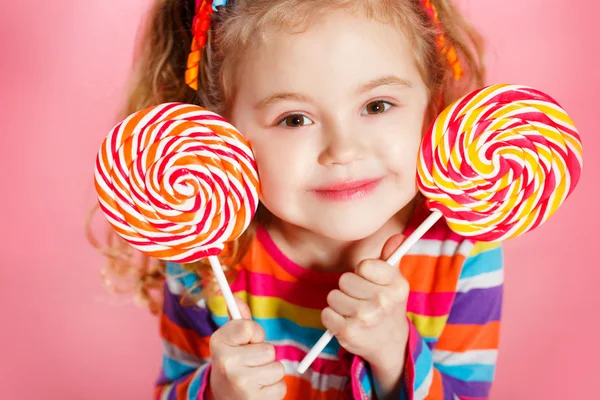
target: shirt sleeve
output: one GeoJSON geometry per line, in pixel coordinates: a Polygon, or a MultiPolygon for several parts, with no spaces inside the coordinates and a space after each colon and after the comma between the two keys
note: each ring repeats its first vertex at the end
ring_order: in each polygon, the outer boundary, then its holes
{"type": "Polygon", "coordinates": [[[198,279],[196,275],[183,269],[179,264],[167,263],[163,310],[160,315],[160,332],[163,348],[161,371],[156,385],[154,398],[158,400],[181,400],[204,399],[210,371],[210,358],[209,343],[211,334],[218,328],[212,319],[204,301],[199,301],[196,305],[186,306],[181,306],[181,299],[186,290],[191,290],[195,293],[199,292],[198,279]]]}
{"type": "Polygon", "coordinates": [[[475,245],[465,262],[457,284],[456,295],[447,322],[441,335],[432,347],[411,322],[408,344],[407,358],[403,376],[403,389],[401,399],[463,400],[488,399],[491,386],[494,376],[498,350],[503,290],[503,257],[500,245],[479,243],[475,245]]]}

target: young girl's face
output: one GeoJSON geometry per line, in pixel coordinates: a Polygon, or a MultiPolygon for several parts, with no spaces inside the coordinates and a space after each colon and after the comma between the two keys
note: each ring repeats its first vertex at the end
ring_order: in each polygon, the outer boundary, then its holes
{"type": "Polygon", "coordinates": [[[305,32],[293,34],[282,30],[269,32],[265,42],[245,56],[239,68],[236,84],[237,95],[230,116],[232,122],[250,142],[256,157],[261,181],[261,200],[268,210],[282,221],[332,239],[343,240],[358,240],[371,235],[410,202],[416,193],[415,175],[418,152],[428,100],[428,91],[416,67],[409,43],[397,28],[339,10],[311,23],[305,32]]]}

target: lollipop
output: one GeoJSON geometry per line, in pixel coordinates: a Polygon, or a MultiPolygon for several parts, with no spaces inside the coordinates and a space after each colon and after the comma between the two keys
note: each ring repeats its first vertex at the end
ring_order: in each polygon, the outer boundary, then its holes
{"type": "Polygon", "coordinates": [[[100,206],[114,230],[133,247],[152,257],[177,262],[194,262],[207,256],[233,317],[240,317],[217,256],[224,249],[224,243],[239,237],[248,226],[257,209],[259,184],[256,164],[248,144],[237,130],[220,116],[197,106],[178,103],[166,103],[134,113],[115,126],[104,141],[96,158],[95,181],[100,206]]]}
{"type": "MultiPolygon", "coordinates": [[[[444,110],[432,125],[422,142],[417,169],[417,182],[420,190],[427,199],[427,206],[433,212],[402,244],[387,261],[394,266],[412,245],[443,216],[451,229],[461,235],[481,241],[499,241],[518,236],[540,225],[550,217],[573,191],[580,177],[582,165],[582,145],[575,126],[564,110],[549,96],[532,88],[513,85],[493,85],[473,92],[457,101],[444,110]]],[[[327,330],[298,366],[298,372],[303,373],[333,337],[327,330]]]]}
{"type": "Polygon", "coordinates": [[[461,235],[484,241],[498,241],[515,237],[535,228],[547,220],[573,191],[580,177],[582,165],[582,146],[575,126],[564,110],[550,97],[532,88],[508,85],[494,85],[468,95],[445,110],[437,119],[422,143],[418,166],[418,184],[421,191],[428,199],[428,207],[444,216],[450,228],[461,235]]]}

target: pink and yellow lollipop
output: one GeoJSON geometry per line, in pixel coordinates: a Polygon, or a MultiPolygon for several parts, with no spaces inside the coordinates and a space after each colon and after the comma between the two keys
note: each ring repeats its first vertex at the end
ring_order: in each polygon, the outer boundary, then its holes
{"type": "Polygon", "coordinates": [[[423,139],[418,165],[418,183],[420,191],[427,197],[429,209],[443,215],[452,230],[464,236],[483,241],[499,241],[515,237],[535,228],[547,220],[573,191],[580,178],[582,166],[582,144],[575,126],[565,111],[549,96],[532,88],[513,85],[493,85],[474,92],[456,102],[442,112],[423,139]]]}
{"type": "Polygon", "coordinates": [[[259,184],[255,160],[248,144],[237,130],[220,116],[197,106],[178,103],[165,103],[132,114],[113,128],[102,144],[96,160],[95,180],[100,206],[115,231],[135,248],[152,257],[177,262],[191,262],[208,257],[233,316],[240,316],[216,256],[223,250],[224,243],[239,237],[248,226],[257,209],[259,184]]]}

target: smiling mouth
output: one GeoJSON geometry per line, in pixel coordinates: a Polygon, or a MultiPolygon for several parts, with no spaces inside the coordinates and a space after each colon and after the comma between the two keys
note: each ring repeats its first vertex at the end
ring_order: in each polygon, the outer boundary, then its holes
{"type": "Polygon", "coordinates": [[[323,200],[338,201],[348,201],[358,199],[366,196],[372,193],[379,185],[383,179],[382,176],[381,178],[357,180],[353,181],[344,182],[332,185],[320,187],[312,190],[313,193],[323,200]]]}

